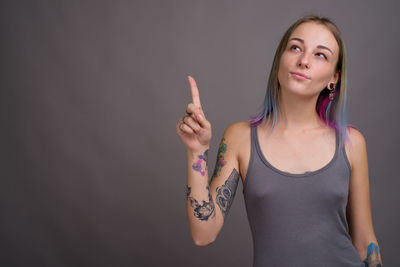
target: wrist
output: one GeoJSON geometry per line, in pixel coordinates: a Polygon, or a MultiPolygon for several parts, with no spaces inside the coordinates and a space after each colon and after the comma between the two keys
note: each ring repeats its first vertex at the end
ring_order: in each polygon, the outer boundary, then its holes
{"type": "Polygon", "coordinates": [[[193,151],[188,151],[188,159],[189,169],[193,170],[201,174],[201,176],[205,176],[208,177],[208,153],[209,149],[205,147],[204,149],[193,151]]]}
{"type": "Polygon", "coordinates": [[[204,147],[199,149],[193,150],[189,150],[188,148],[187,153],[188,157],[196,157],[197,159],[198,155],[202,155],[206,153],[207,152],[208,154],[208,151],[210,147],[211,146],[206,146],[204,147]]]}

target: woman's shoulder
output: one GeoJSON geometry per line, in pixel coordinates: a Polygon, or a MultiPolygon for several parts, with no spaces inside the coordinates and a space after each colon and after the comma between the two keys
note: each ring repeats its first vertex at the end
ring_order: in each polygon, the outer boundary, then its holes
{"type": "Polygon", "coordinates": [[[249,143],[250,139],[250,130],[251,132],[250,122],[246,121],[239,121],[229,125],[225,130],[223,137],[225,140],[231,144],[231,148],[233,146],[239,148],[241,148],[244,144],[245,146],[249,143]]]}
{"type": "Polygon", "coordinates": [[[348,145],[351,150],[356,149],[364,149],[362,148],[366,147],[366,140],[364,136],[360,130],[354,126],[352,125],[348,125],[347,128],[347,134],[349,138],[349,142],[350,141],[348,145]]]}
{"type": "Polygon", "coordinates": [[[364,135],[362,133],[356,126],[352,125],[348,125],[347,127],[347,131],[349,136],[351,140],[357,142],[361,142],[365,141],[364,135]]]}
{"type": "Polygon", "coordinates": [[[250,156],[251,138],[251,131],[250,122],[246,121],[239,121],[229,125],[225,130],[223,138],[225,142],[231,150],[236,156],[239,163],[239,170],[243,175],[243,169],[250,156]]]}
{"type": "Polygon", "coordinates": [[[231,124],[226,128],[225,133],[228,137],[230,137],[234,139],[238,139],[242,138],[245,134],[250,132],[250,122],[246,121],[239,121],[231,124]]]}
{"type": "Polygon", "coordinates": [[[348,125],[347,128],[347,134],[349,138],[349,142],[346,142],[346,143],[345,147],[347,156],[352,169],[356,159],[363,157],[366,153],[366,140],[364,136],[360,130],[353,125],[348,125]]]}

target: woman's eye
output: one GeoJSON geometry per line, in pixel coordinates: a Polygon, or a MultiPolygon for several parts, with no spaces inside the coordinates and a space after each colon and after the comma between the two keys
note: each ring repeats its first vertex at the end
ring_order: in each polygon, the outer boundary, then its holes
{"type": "Polygon", "coordinates": [[[291,51],[292,50],[300,51],[300,48],[296,45],[292,45],[291,47],[291,51]]]}
{"type": "Polygon", "coordinates": [[[321,57],[325,59],[326,59],[328,58],[324,55],[326,54],[320,53],[315,54],[319,57],[321,57]]]}

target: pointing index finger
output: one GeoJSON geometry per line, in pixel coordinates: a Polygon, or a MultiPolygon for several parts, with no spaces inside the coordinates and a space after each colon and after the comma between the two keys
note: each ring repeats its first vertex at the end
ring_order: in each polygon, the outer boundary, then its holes
{"type": "Polygon", "coordinates": [[[189,76],[188,77],[188,78],[190,86],[192,98],[192,102],[195,106],[200,107],[201,107],[200,97],[199,95],[199,91],[197,87],[197,85],[193,77],[189,76]]]}

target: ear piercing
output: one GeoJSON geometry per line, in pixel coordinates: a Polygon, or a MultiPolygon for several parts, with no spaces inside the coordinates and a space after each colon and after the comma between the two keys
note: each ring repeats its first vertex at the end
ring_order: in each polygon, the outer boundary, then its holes
{"type": "Polygon", "coordinates": [[[329,94],[329,98],[331,102],[335,97],[335,94],[336,88],[334,83],[330,83],[329,86],[331,92],[329,94]]]}

